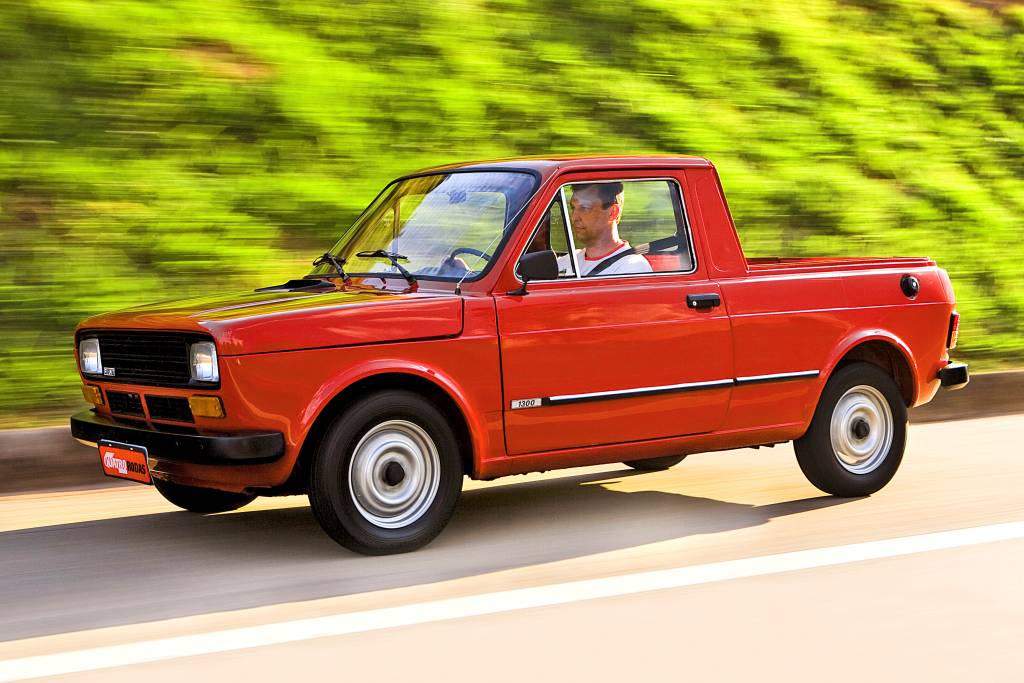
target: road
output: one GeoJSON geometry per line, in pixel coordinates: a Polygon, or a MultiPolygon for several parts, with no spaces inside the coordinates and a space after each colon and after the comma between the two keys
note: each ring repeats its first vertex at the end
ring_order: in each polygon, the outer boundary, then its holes
{"type": "Polygon", "coordinates": [[[203,517],[177,511],[146,486],[0,497],[0,680],[16,678],[11,662],[51,675],[59,653],[78,652],[63,681],[174,680],[239,674],[252,681],[275,680],[300,672],[384,678],[521,680],[525,676],[647,680],[679,676],[777,679],[1016,679],[1024,662],[1024,415],[912,426],[904,465],[888,488],[867,499],[837,499],[823,495],[804,481],[789,446],[696,455],[667,472],[638,474],[616,465],[468,483],[451,526],[427,549],[401,556],[366,558],[343,551],[318,530],[304,498],[264,499],[239,512],[203,517]],[[159,660],[141,664],[110,657],[116,668],[97,669],[95,649],[124,644],[159,660]],[[161,652],[186,634],[201,634],[205,649],[161,652]],[[268,641],[238,629],[264,625],[268,641]],[[324,622],[336,630],[315,631],[324,622]]]}

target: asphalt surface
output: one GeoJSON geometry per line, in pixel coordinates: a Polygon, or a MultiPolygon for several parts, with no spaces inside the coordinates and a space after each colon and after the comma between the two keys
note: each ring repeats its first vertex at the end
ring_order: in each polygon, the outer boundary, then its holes
{"type": "MultiPolygon", "coordinates": [[[[869,499],[836,499],[820,493],[803,479],[789,447],[695,455],[666,473],[639,474],[617,466],[509,478],[488,483],[468,482],[452,525],[430,546],[413,554],[380,558],[357,557],[332,543],[318,528],[303,498],[266,499],[235,513],[202,517],[176,511],[151,488],[139,486],[0,497],[0,661],[79,649],[389,607],[595,578],[619,576],[1024,520],[1024,416],[911,426],[907,457],[892,484],[869,499]]],[[[335,666],[340,674],[433,678],[511,680],[538,673],[605,677],[685,675],[904,679],[1017,678],[1024,656],[1024,540],[1006,541],[557,605],[73,674],[67,680],[171,680],[244,670],[249,680],[277,680],[297,670],[335,666]]]]}

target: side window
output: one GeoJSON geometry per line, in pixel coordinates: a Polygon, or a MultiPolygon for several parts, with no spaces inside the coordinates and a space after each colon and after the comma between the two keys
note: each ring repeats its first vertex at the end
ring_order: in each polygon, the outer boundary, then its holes
{"type": "Polygon", "coordinates": [[[641,181],[605,181],[567,185],[563,189],[570,211],[576,248],[582,252],[579,266],[582,277],[657,272],[686,272],[694,268],[678,186],[673,182],[665,180],[645,180],[641,181]]]}
{"type": "Polygon", "coordinates": [[[525,253],[531,253],[544,250],[552,250],[558,259],[559,271],[559,278],[575,278],[575,266],[571,256],[568,235],[560,197],[556,197],[545,213],[525,253]]]}

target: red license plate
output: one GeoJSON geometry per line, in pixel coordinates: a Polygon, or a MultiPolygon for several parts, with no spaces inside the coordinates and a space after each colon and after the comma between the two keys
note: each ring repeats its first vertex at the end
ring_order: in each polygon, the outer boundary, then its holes
{"type": "Polygon", "coordinates": [[[144,447],[108,441],[99,441],[98,446],[101,462],[105,475],[130,480],[146,484],[152,484],[148,462],[147,451],[144,447]]]}

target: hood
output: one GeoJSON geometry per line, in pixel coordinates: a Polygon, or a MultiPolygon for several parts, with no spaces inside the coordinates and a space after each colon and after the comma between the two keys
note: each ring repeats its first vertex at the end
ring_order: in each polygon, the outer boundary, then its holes
{"type": "Polygon", "coordinates": [[[392,292],[361,288],[332,290],[324,292],[241,292],[157,303],[92,317],[79,325],[79,329],[149,329],[208,332],[217,340],[219,355],[226,356],[325,347],[424,339],[459,335],[462,329],[462,297],[444,293],[392,292]]]}

